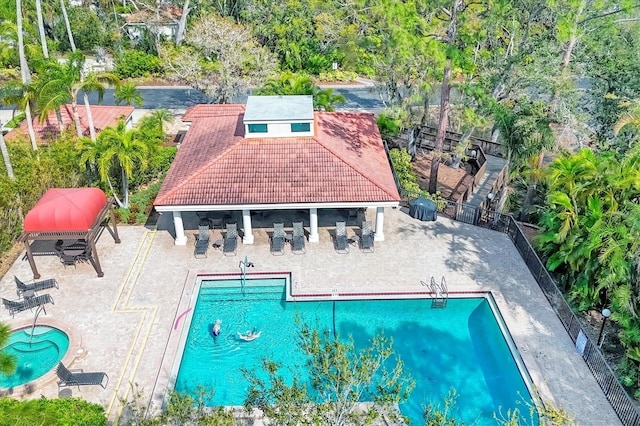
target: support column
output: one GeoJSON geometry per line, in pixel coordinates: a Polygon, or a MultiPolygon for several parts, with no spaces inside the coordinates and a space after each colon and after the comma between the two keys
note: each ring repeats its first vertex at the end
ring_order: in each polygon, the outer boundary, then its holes
{"type": "Polygon", "coordinates": [[[318,225],[318,215],[317,208],[311,208],[310,211],[310,227],[309,242],[319,242],[318,225]]]}
{"type": "Polygon", "coordinates": [[[187,238],[184,232],[184,228],[183,223],[182,216],[180,211],[172,211],[174,223],[175,232],[176,236],[174,244],[177,245],[186,245],[187,241],[187,238]]]}
{"type": "Polygon", "coordinates": [[[26,237],[24,241],[26,252],[27,258],[35,279],[39,279],[41,276],[37,269],[30,245],[30,240],[26,237]]]}
{"type": "Polygon", "coordinates": [[[252,233],[252,228],[250,210],[242,210],[243,220],[243,244],[253,244],[254,240],[254,236],[252,233]]]}
{"type": "Polygon", "coordinates": [[[384,241],[384,233],[383,229],[384,221],[384,207],[377,207],[376,210],[376,223],[375,228],[374,241],[384,241]]]}

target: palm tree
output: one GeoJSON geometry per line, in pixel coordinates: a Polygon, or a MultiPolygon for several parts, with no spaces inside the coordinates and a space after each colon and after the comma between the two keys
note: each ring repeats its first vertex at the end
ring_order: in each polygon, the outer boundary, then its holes
{"type": "Polygon", "coordinates": [[[15,176],[12,165],[7,146],[4,139],[1,128],[2,128],[2,123],[0,120],[0,151],[2,154],[4,162],[8,177],[12,180],[15,180],[15,176]]]}
{"type": "Polygon", "coordinates": [[[141,107],[143,103],[143,99],[138,90],[134,82],[126,82],[116,88],[115,93],[115,101],[118,106],[120,103],[124,103],[126,105],[131,105],[135,104],[136,106],[141,107]]]}
{"type": "MultiPolygon", "coordinates": [[[[0,374],[7,376],[12,374],[15,372],[17,364],[14,356],[1,352],[0,353],[0,374]]],[[[9,326],[3,323],[0,323],[0,348],[1,348],[7,345],[11,332],[9,326]]]]}
{"type": "MultiPolygon", "coordinates": [[[[31,77],[26,58],[24,47],[23,29],[21,0],[16,0],[17,26],[18,46],[22,83],[27,86],[31,81],[31,77]]],[[[38,150],[31,114],[31,103],[27,100],[24,110],[25,112],[30,140],[34,150],[38,150]]]]}
{"type": "Polygon", "coordinates": [[[257,90],[255,94],[262,95],[312,95],[315,110],[333,111],[335,106],[345,102],[344,95],[333,95],[333,89],[323,89],[313,84],[312,80],[307,76],[297,75],[291,72],[286,72],[277,77],[271,78],[266,81],[263,87],[257,90]]]}
{"type": "Polygon", "coordinates": [[[96,135],[87,94],[89,92],[96,91],[101,102],[105,89],[105,83],[119,84],[119,80],[115,74],[104,72],[88,74],[85,78],[81,77],[84,64],[84,55],[80,52],[73,52],[65,64],[60,64],[55,61],[49,61],[42,73],[42,81],[38,96],[38,103],[41,113],[41,119],[47,116],[50,111],[56,109],[68,102],[71,102],[73,118],[77,135],[81,138],[82,130],[77,103],[78,93],[83,90],[84,98],[91,139],[96,141],[96,135]]]}
{"type": "Polygon", "coordinates": [[[111,186],[109,173],[113,166],[120,170],[121,175],[123,202],[116,198],[116,200],[121,207],[128,208],[129,204],[129,197],[128,180],[133,175],[134,165],[140,170],[144,170],[147,165],[147,144],[140,137],[139,129],[127,129],[125,121],[120,119],[116,127],[108,127],[102,131],[96,141],[86,142],[82,148],[84,152],[81,156],[81,161],[97,164],[101,180],[111,186]]]}
{"type": "Polygon", "coordinates": [[[617,121],[614,126],[614,132],[616,135],[624,128],[628,126],[633,127],[640,129],[640,100],[635,100],[631,106],[627,110],[617,121]]]}
{"type": "Polygon", "coordinates": [[[42,10],[42,5],[41,0],[36,0],[36,10],[38,25],[39,35],[40,37],[42,50],[44,58],[47,59],[49,58],[49,54],[45,32],[44,25],[42,10]]]}

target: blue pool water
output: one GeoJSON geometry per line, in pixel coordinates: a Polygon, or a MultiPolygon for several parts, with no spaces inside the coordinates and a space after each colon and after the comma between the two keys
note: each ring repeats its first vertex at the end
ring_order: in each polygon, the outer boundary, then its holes
{"type": "Polygon", "coordinates": [[[62,359],[68,350],[69,342],[68,335],[59,329],[47,326],[36,326],[33,330],[33,335],[31,339],[32,327],[13,331],[6,346],[0,350],[1,352],[16,356],[17,360],[17,368],[15,373],[10,376],[0,375],[0,388],[10,388],[30,382],[42,376],[54,368],[62,359]]]}
{"type": "MultiPolygon", "coordinates": [[[[484,298],[450,299],[445,309],[431,309],[431,301],[422,299],[341,301],[335,302],[335,328],[339,336],[352,336],[357,347],[367,346],[373,336],[381,331],[394,338],[394,348],[405,364],[406,371],[416,380],[416,386],[408,401],[400,406],[402,413],[410,418],[413,424],[422,424],[423,407],[432,402],[441,402],[451,389],[457,390],[456,416],[468,424],[495,425],[494,413],[518,407],[523,411],[521,401],[531,402],[531,398],[489,304],[484,298]]],[[[296,345],[296,314],[311,326],[323,330],[333,330],[334,302],[285,302],[283,280],[248,280],[243,294],[238,281],[203,281],[194,311],[175,386],[178,392],[195,392],[197,386],[216,390],[210,405],[243,405],[248,386],[241,373],[241,367],[261,372],[261,359],[265,357],[291,367],[303,365],[305,358],[296,345]],[[237,338],[237,333],[255,328],[262,331],[261,337],[251,342],[243,342],[237,338]],[[216,319],[222,319],[222,333],[214,340],[212,330],[216,319]]]]}

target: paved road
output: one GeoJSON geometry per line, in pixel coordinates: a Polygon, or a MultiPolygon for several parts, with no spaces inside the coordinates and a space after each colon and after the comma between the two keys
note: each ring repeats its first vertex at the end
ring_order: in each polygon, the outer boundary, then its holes
{"type": "MultiPolygon", "coordinates": [[[[210,103],[210,101],[205,94],[198,90],[182,87],[173,87],[165,88],[163,87],[151,88],[142,87],[139,91],[144,100],[142,108],[147,109],[158,109],[162,108],[173,109],[185,109],[197,104],[210,103]]],[[[385,108],[378,94],[370,88],[339,88],[341,89],[333,89],[344,96],[348,102],[339,109],[346,109],[355,110],[359,109],[366,110],[375,110],[385,108]]],[[[113,90],[109,89],[105,93],[102,104],[105,105],[114,105],[113,90]]],[[[248,93],[237,97],[234,101],[238,103],[245,103],[248,93]]],[[[91,104],[98,104],[97,95],[94,93],[89,96],[91,104]]]]}

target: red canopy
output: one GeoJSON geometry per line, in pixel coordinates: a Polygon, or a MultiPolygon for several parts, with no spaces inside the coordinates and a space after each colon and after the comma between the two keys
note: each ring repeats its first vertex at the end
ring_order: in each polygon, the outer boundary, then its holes
{"type": "Polygon", "coordinates": [[[24,222],[24,231],[30,232],[89,231],[107,201],[107,197],[103,191],[97,188],[55,188],[48,190],[26,216],[24,222]]]}

